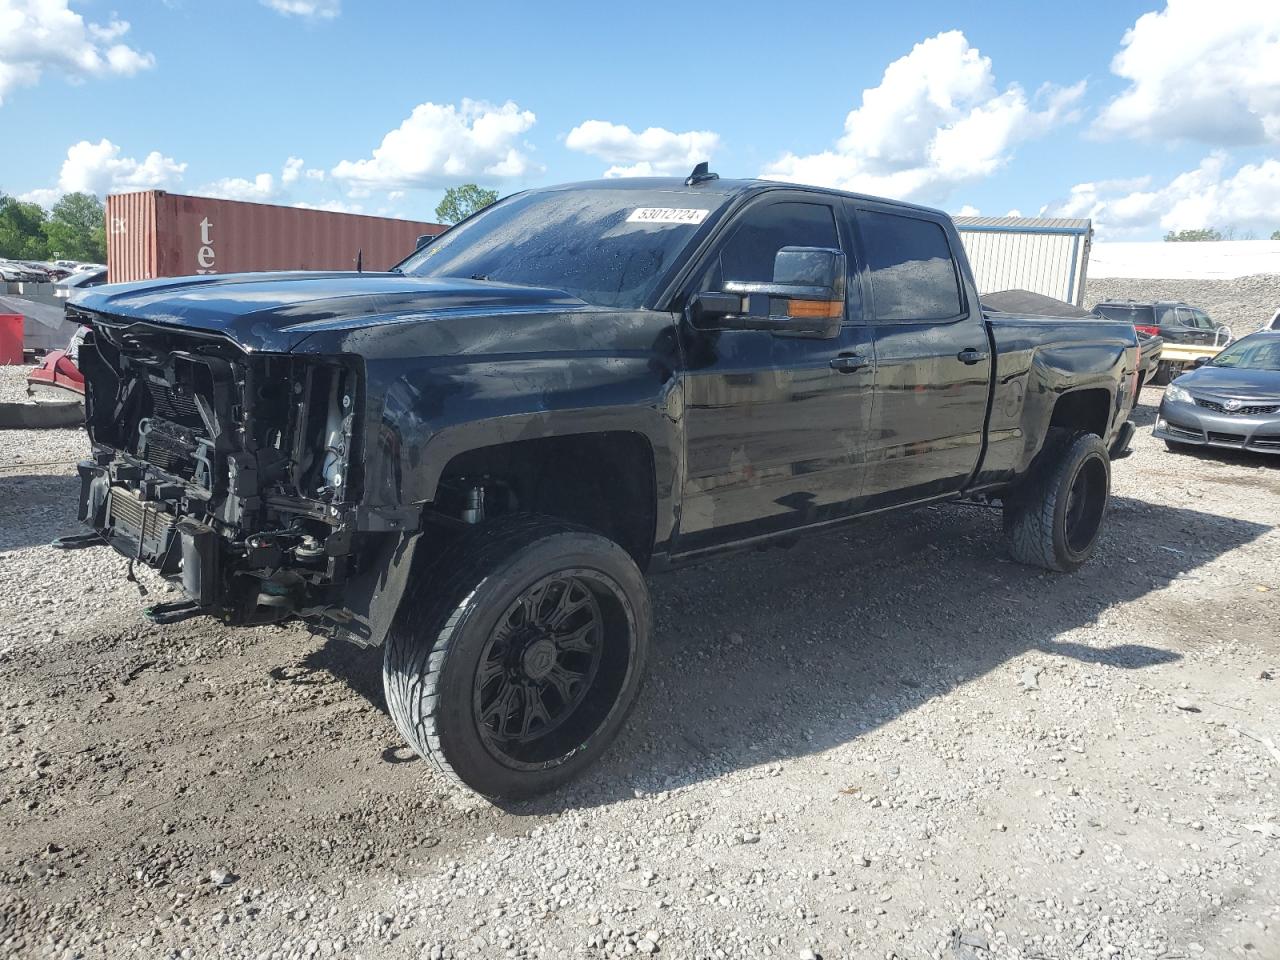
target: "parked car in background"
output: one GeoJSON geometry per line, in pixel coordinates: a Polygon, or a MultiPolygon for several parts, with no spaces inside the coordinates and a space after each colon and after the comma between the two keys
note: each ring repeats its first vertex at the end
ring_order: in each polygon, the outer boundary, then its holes
{"type": "Polygon", "coordinates": [[[22,262],[9,260],[0,260],[0,282],[17,282],[26,283],[47,282],[47,275],[42,271],[36,270],[22,262]]]}
{"type": "Polygon", "coordinates": [[[64,279],[57,282],[54,289],[55,296],[66,299],[81,290],[101,285],[107,283],[107,271],[105,267],[97,270],[89,270],[72,273],[64,279]]]}
{"type": "Polygon", "coordinates": [[[1154,432],[1172,451],[1187,445],[1240,449],[1269,453],[1280,453],[1280,331],[1261,331],[1234,342],[1208,361],[1196,360],[1193,371],[1177,378],[1165,391],[1154,432]]]}
{"type": "MultiPolygon", "coordinates": [[[[1215,323],[1205,311],[1182,302],[1155,301],[1111,300],[1095,304],[1092,310],[1097,315],[1114,320],[1122,320],[1132,323],[1141,335],[1160,336],[1166,343],[1219,346],[1230,342],[1233,338],[1229,327],[1215,323]]],[[[1158,385],[1168,384],[1186,366],[1182,362],[1162,359],[1150,381],[1158,385]]]]}

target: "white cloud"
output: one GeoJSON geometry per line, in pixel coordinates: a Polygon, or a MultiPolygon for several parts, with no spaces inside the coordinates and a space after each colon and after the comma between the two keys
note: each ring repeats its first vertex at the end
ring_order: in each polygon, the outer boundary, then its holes
{"type": "Polygon", "coordinates": [[[341,201],[331,200],[317,203],[301,202],[292,203],[293,207],[302,209],[321,210],[330,212],[349,213],[357,214],[363,213],[364,207],[359,204],[348,204],[341,201]]]}
{"type": "Polygon", "coordinates": [[[1217,151],[1204,159],[1195,169],[1180,174],[1162,186],[1154,186],[1149,178],[1082,183],[1073,187],[1069,199],[1049,206],[1046,211],[1049,216],[1093,217],[1100,236],[1115,238],[1148,234],[1158,229],[1164,231],[1213,227],[1268,235],[1280,226],[1280,160],[1269,159],[1257,164],[1244,164],[1228,176],[1226,154],[1217,151]]]}
{"type": "Polygon", "coordinates": [[[255,202],[278,202],[286,192],[286,189],[299,183],[304,176],[311,180],[322,180],[325,172],[306,168],[303,158],[291,156],[285,161],[278,179],[269,172],[260,173],[251,179],[238,177],[221,178],[199,188],[200,194],[228,199],[255,202]]]}
{"type": "Polygon", "coordinates": [[[23,197],[48,206],[67,192],[87,192],[102,197],[109,193],[146,189],[171,188],[180,182],[187,166],[154,150],[141,160],[121,155],[121,147],[104,138],[97,143],[80,141],[69,148],[55,188],[35,190],[23,197]]]}
{"type": "Polygon", "coordinates": [[[154,66],[154,55],[137,50],[119,41],[131,28],[127,22],[114,18],[105,24],[87,23],[81,15],[69,9],[69,0],[0,0],[0,106],[13,88],[35,85],[46,71],[60,73],[74,82],[106,75],[131,75],[154,66]]]}
{"type": "Polygon", "coordinates": [[[290,156],[286,161],[282,170],[281,179],[282,184],[290,185],[298,181],[303,174],[304,166],[304,162],[301,158],[290,156]]]}
{"type": "Polygon", "coordinates": [[[980,216],[980,210],[976,207],[969,204],[965,204],[955,211],[953,216],[962,217],[973,217],[980,216]]]}
{"type": "Polygon", "coordinates": [[[1122,48],[1112,61],[1111,72],[1129,81],[1130,86],[1104,108],[1091,129],[1098,135],[1162,139],[1188,139],[1217,144],[1254,144],[1280,141],[1280,4],[1272,0],[1170,0],[1165,10],[1142,15],[1123,36],[1122,48]]]}
{"type": "Polygon", "coordinates": [[[571,129],[564,142],[568,149],[591,155],[612,165],[603,174],[607,177],[645,176],[665,176],[688,173],[697,162],[711,159],[720,144],[719,134],[708,131],[690,131],[678,133],[659,127],[650,127],[638,133],[623,125],[597,120],[589,120],[571,129]]]}
{"type": "Polygon", "coordinates": [[[273,200],[278,196],[279,192],[275,179],[271,173],[262,173],[255,176],[252,180],[244,178],[222,178],[199,188],[200,195],[233,200],[265,203],[273,200]]]}
{"type": "Polygon", "coordinates": [[[520,138],[537,121],[534,114],[509,101],[500,106],[464,99],[460,105],[425,103],[418,105],[398,128],[387,133],[370,158],[338,163],[330,172],[335,178],[375,188],[440,187],[476,179],[516,178],[540,169],[532,163],[520,138]]]}
{"type": "Polygon", "coordinates": [[[1007,162],[1014,145],[1077,117],[1076,105],[1084,91],[1084,81],[1066,89],[1043,85],[1032,99],[1015,83],[997,93],[990,60],[969,44],[962,31],[948,31],[925,40],[887,67],[878,86],[863,91],[861,104],[846,116],[843,135],[832,149],[802,157],[790,152],[763,170],[763,177],[843,188],[892,197],[941,202],[956,184],[989,176],[1007,162]]]}
{"type": "Polygon", "coordinates": [[[341,0],[260,0],[264,5],[283,15],[315,20],[336,18],[341,13],[341,0]]]}

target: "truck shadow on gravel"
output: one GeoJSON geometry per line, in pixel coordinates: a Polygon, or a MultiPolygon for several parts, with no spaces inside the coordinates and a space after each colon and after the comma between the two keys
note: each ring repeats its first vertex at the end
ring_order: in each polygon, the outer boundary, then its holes
{"type": "MultiPolygon", "coordinates": [[[[1056,575],[1013,564],[1001,549],[999,511],[959,505],[932,508],[892,520],[871,520],[782,549],[737,554],[649,579],[656,619],[648,683],[625,730],[604,758],[583,780],[539,800],[511,805],[510,813],[533,815],[606,804],[644,793],[673,789],[750,767],[780,762],[855,742],[880,726],[1005,665],[1028,651],[1040,651],[1045,666],[1057,657],[1131,671],[1180,659],[1173,643],[1092,646],[1084,635],[1063,636],[1095,624],[1108,607],[1142,598],[1270,530],[1269,526],[1116,496],[1106,538],[1096,559],[1073,575],[1056,575]]],[[[384,712],[378,651],[358,654],[330,643],[308,657],[303,666],[331,671],[384,712]]],[[[1020,676],[1009,670],[1008,696],[1022,696],[1020,676]]]]}
{"type": "Polygon", "coordinates": [[[77,475],[25,474],[0,474],[0,552],[44,545],[61,535],[84,532],[77,519],[79,480],[77,475]]]}

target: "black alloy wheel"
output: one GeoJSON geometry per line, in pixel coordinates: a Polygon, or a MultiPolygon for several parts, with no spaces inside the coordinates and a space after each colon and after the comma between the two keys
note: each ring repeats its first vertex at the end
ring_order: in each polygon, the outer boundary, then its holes
{"type": "Polygon", "coordinates": [[[411,581],[388,637],[384,660],[384,682],[389,712],[408,743],[443,773],[491,799],[521,799],[551,790],[573,778],[602,753],[621,727],[638,694],[647,658],[651,616],[646,585],[633,559],[619,545],[592,531],[543,516],[513,515],[477,525],[411,581]]]}

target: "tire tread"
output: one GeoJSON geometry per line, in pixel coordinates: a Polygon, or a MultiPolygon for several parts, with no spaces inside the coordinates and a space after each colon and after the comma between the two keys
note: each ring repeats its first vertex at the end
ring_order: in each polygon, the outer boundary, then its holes
{"type": "Polygon", "coordinates": [[[384,688],[388,710],[399,732],[416,752],[453,783],[472,789],[451,765],[442,748],[437,726],[437,711],[441,702],[441,685],[455,638],[470,609],[469,598],[519,550],[555,534],[594,533],[579,525],[534,514],[513,514],[480,524],[465,532],[432,563],[410,577],[407,592],[387,637],[383,668],[384,688]],[[415,612],[411,589],[429,600],[420,615],[415,612]]]}
{"type": "Polygon", "coordinates": [[[1063,562],[1057,553],[1055,542],[1055,517],[1064,474],[1073,467],[1079,447],[1101,445],[1101,439],[1091,432],[1052,428],[1044,448],[1016,493],[1006,500],[1003,515],[1003,529],[1011,557],[1018,562],[1059,572],[1067,572],[1075,567],[1063,562]]]}

